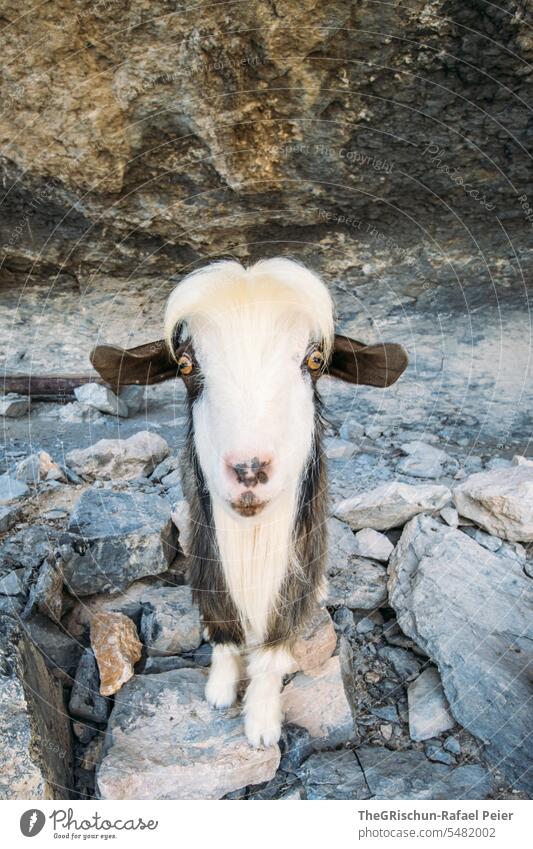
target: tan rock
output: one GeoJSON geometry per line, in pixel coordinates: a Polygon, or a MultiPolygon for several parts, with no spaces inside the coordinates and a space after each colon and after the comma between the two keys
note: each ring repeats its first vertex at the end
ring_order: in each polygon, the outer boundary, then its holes
{"type": "Polygon", "coordinates": [[[285,687],[282,694],[282,704],[285,715],[285,721],[305,728],[313,738],[319,738],[335,745],[351,738],[354,730],[352,714],[343,682],[339,655],[330,658],[321,666],[306,674],[298,673],[285,687]]]}
{"type": "Polygon", "coordinates": [[[333,622],[326,608],[317,608],[306,628],[295,644],[292,652],[295,660],[295,669],[307,673],[320,666],[330,658],[336,647],[337,640],[333,622]]]}
{"type": "Polygon", "coordinates": [[[105,479],[120,479],[129,480],[141,476],[149,475],[155,467],[159,463],[169,454],[169,448],[167,442],[160,435],[146,431],[141,431],[126,439],[102,439],[85,449],[76,449],[69,452],[66,456],[67,463],[76,473],[89,477],[105,479]]]}
{"type": "Polygon", "coordinates": [[[111,695],[117,692],[134,674],[133,665],[141,659],[142,647],[133,621],[123,614],[115,612],[99,612],[92,618],[90,631],[91,643],[99,669],[100,677],[100,695],[111,695]]]}

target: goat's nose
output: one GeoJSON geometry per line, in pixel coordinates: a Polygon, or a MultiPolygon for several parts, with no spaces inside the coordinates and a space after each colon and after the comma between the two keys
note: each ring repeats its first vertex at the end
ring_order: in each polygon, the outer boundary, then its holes
{"type": "Polygon", "coordinates": [[[234,455],[226,455],[225,460],[226,469],[232,480],[247,488],[252,488],[259,484],[266,484],[272,472],[272,465],[273,459],[270,454],[260,454],[247,459],[234,455]]]}

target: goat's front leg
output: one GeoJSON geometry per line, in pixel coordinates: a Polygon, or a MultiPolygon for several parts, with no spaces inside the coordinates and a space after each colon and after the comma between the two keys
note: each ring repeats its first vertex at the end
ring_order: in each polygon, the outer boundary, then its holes
{"type": "Polygon", "coordinates": [[[234,643],[216,643],[213,647],[211,666],[205,692],[207,701],[214,707],[219,708],[229,707],[236,701],[237,691],[241,676],[241,659],[239,647],[234,643]]]}
{"type": "Polygon", "coordinates": [[[291,669],[293,662],[291,655],[284,646],[274,648],[265,648],[253,649],[250,653],[248,663],[249,682],[244,701],[245,732],[249,742],[254,747],[275,745],[281,736],[282,713],[281,702],[281,688],[283,676],[291,669]]]}

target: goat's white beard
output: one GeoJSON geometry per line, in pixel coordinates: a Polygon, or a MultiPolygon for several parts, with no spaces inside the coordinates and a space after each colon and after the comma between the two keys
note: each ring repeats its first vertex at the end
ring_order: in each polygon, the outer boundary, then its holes
{"type": "Polygon", "coordinates": [[[269,507],[266,516],[244,522],[232,517],[226,506],[215,497],[213,501],[213,513],[219,552],[227,585],[244,628],[248,643],[264,643],[269,618],[278,602],[283,603],[279,596],[281,586],[293,556],[293,531],[297,497],[297,486],[283,491],[269,507]]]}

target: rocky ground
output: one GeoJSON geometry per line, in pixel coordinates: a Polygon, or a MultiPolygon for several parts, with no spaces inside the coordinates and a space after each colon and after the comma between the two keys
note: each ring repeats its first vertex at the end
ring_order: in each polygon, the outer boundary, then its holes
{"type": "Polygon", "coordinates": [[[369,402],[332,380],[324,379],[331,499],[328,601],[299,640],[295,670],[285,683],[283,694],[286,723],[279,747],[251,750],[244,737],[239,708],[215,712],[202,698],[210,655],[187,584],[187,507],[182,496],[178,464],[184,421],[184,393],[172,384],[131,392],[119,400],[97,389],[66,405],[35,403],[29,412],[25,399],[4,399],[2,408],[6,450],[0,484],[0,601],[3,655],[0,686],[2,796],[12,798],[358,798],[528,798],[531,793],[527,665],[531,660],[532,557],[527,545],[533,540],[533,464],[515,451],[471,450],[462,433],[450,434],[444,421],[434,433],[369,402]]]}

